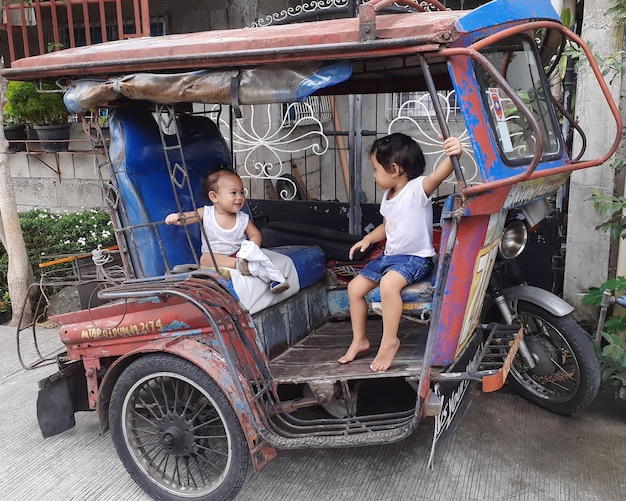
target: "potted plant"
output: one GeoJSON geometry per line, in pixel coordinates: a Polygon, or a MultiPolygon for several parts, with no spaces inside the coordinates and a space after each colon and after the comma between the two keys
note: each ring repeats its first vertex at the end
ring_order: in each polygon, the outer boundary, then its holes
{"type": "Polygon", "coordinates": [[[27,138],[26,125],[25,123],[21,123],[20,121],[13,111],[9,103],[5,103],[3,110],[3,125],[5,137],[9,142],[8,153],[13,153],[25,150],[25,142],[27,138]]]}
{"type": "Polygon", "coordinates": [[[67,120],[70,113],[65,106],[62,93],[56,85],[50,84],[44,84],[39,88],[32,82],[11,81],[8,85],[6,96],[7,104],[5,108],[9,108],[10,114],[21,121],[29,123],[36,132],[46,152],[67,151],[70,135],[70,124],[67,120]]]}

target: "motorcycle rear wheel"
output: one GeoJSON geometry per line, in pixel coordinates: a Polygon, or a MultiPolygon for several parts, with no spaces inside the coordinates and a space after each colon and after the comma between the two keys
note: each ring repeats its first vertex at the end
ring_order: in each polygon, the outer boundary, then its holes
{"type": "Polygon", "coordinates": [[[582,409],[591,403],[598,393],[601,378],[599,364],[590,337],[574,320],[571,316],[557,317],[540,307],[524,301],[514,301],[512,305],[524,327],[524,339],[536,363],[535,368],[530,368],[519,352],[513,362],[508,379],[510,386],[524,398],[554,413],[566,415],[582,409]]]}

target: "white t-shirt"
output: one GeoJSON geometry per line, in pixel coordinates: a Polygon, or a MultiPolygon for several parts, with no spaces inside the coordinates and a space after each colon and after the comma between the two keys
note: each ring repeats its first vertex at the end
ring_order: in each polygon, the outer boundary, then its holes
{"type": "MultiPolygon", "coordinates": [[[[240,248],[242,243],[246,238],[245,231],[248,225],[249,219],[249,215],[242,211],[238,212],[236,216],[236,222],[233,228],[227,229],[220,227],[215,217],[215,209],[213,205],[204,207],[203,226],[212,249],[215,253],[229,256],[235,254],[240,248]]],[[[209,249],[203,234],[201,252],[208,253],[209,249]]]]}
{"type": "Polygon", "coordinates": [[[385,249],[385,255],[414,255],[426,258],[436,255],[432,243],[432,232],[433,214],[431,200],[424,192],[423,183],[424,175],[409,181],[391,200],[387,199],[389,189],[384,192],[380,207],[380,213],[385,219],[386,242],[385,249]]]}

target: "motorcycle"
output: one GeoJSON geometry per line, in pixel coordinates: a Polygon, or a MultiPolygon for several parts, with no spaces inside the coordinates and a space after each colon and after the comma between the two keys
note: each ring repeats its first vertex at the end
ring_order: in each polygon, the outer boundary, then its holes
{"type": "Polygon", "coordinates": [[[509,386],[526,399],[552,412],[559,414],[569,414],[587,406],[595,397],[598,391],[601,379],[599,366],[590,335],[581,328],[571,315],[573,307],[551,292],[527,284],[517,259],[526,246],[528,228],[526,221],[517,220],[510,223],[506,228],[488,288],[488,295],[483,313],[485,321],[504,321],[510,324],[523,325],[524,339],[519,351],[512,364],[508,380],[509,386]]]}

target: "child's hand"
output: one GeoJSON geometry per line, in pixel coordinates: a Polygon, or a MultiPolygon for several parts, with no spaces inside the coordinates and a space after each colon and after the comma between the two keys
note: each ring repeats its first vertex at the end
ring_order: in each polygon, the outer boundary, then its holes
{"type": "Polygon", "coordinates": [[[462,147],[461,142],[457,137],[451,136],[444,140],[442,145],[445,153],[448,157],[455,156],[461,157],[463,151],[462,147]]]}
{"type": "Polygon", "coordinates": [[[349,255],[349,259],[352,260],[353,258],[354,252],[358,250],[360,252],[365,252],[371,244],[370,243],[366,238],[364,238],[357,242],[350,248],[349,255]]]}
{"type": "Polygon", "coordinates": [[[179,217],[180,217],[178,213],[170,213],[165,219],[165,223],[169,225],[174,224],[179,224],[180,220],[179,217]]]}

